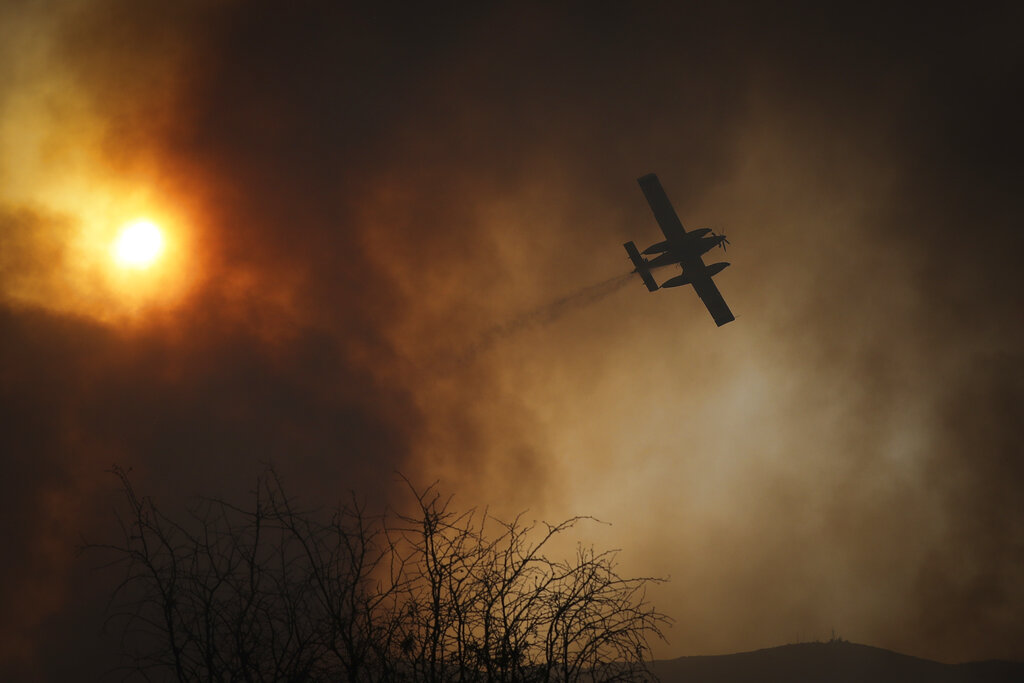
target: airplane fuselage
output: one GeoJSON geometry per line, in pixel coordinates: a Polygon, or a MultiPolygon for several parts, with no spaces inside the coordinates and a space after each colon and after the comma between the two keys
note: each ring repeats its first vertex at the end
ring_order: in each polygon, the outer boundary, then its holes
{"type": "Polygon", "coordinates": [[[697,235],[698,230],[687,234],[686,240],[666,241],[653,245],[643,252],[644,254],[658,253],[658,255],[648,261],[648,268],[655,268],[677,264],[685,266],[691,262],[698,263],[699,257],[721,243],[725,237],[719,235],[708,237],[697,235]]]}

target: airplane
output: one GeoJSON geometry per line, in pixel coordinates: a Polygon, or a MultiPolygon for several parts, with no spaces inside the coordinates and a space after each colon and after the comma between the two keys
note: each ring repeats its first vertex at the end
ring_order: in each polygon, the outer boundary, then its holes
{"type": "Polygon", "coordinates": [[[736,319],[711,278],[731,264],[726,262],[705,265],[701,256],[717,245],[725,251],[725,245],[729,243],[724,235],[717,235],[707,228],[703,228],[686,232],[656,175],[648,174],[637,180],[666,239],[647,248],[642,253],[646,255],[658,254],[649,260],[644,258],[631,240],[623,245],[635,267],[634,272],[638,273],[650,292],[660,289],[651,272],[653,268],[677,264],[682,268],[682,274],[664,281],[659,287],[664,288],[692,285],[694,289],[712,316],[717,326],[721,326],[736,319]]]}

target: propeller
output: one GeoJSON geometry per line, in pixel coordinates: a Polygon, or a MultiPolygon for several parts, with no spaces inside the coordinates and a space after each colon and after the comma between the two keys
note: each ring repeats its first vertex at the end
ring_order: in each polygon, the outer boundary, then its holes
{"type": "Polygon", "coordinates": [[[728,240],[725,235],[718,235],[712,231],[710,236],[717,237],[721,237],[721,241],[716,245],[724,250],[722,251],[727,253],[726,245],[731,243],[728,240]]]}

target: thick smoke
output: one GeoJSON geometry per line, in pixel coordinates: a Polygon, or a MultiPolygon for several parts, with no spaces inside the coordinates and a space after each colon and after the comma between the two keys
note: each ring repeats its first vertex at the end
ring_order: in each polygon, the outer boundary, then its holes
{"type": "Polygon", "coordinates": [[[517,6],[414,16],[367,6],[89,2],[63,6],[23,3],[0,10],[0,175],[0,387],[4,561],[0,570],[0,677],[61,680],[104,667],[111,639],[94,641],[105,588],[73,551],[82,536],[102,537],[112,522],[108,465],[131,466],[140,488],[175,506],[194,493],[241,496],[268,460],[305,501],[328,501],[352,488],[377,507],[390,502],[395,469],[440,485],[462,500],[554,518],[579,512],[615,522],[600,537],[640,573],[672,576],[657,602],[679,622],[663,655],[732,651],[830,634],[942,659],[1022,657],[1020,460],[1022,304],[1017,86],[1020,82],[1019,10],[996,8],[952,14],[825,6],[621,9],[589,14],[517,6]],[[738,320],[718,330],[687,288],[649,294],[625,274],[621,242],[661,239],[634,178],[656,171],[684,223],[729,233],[731,267],[716,279],[738,320]],[[138,207],[162,210],[181,246],[173,275],[157,286],[126,288],[95,253],[111,217],[138,207]]]}

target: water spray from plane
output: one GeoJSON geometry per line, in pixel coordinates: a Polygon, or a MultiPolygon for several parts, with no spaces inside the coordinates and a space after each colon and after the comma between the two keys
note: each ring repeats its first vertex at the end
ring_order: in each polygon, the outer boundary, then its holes
{"type": "Polygon", "coordinates": [[[583,287],[505,322],[495,325],[481,333],[476,340],[458,355],[458,363],[468,363],[481,353],[487,351],[499,342],[527,330],[552,324],[571,312],[599,302],[623,288],[634,273],[629,272],[583,287]]]}

